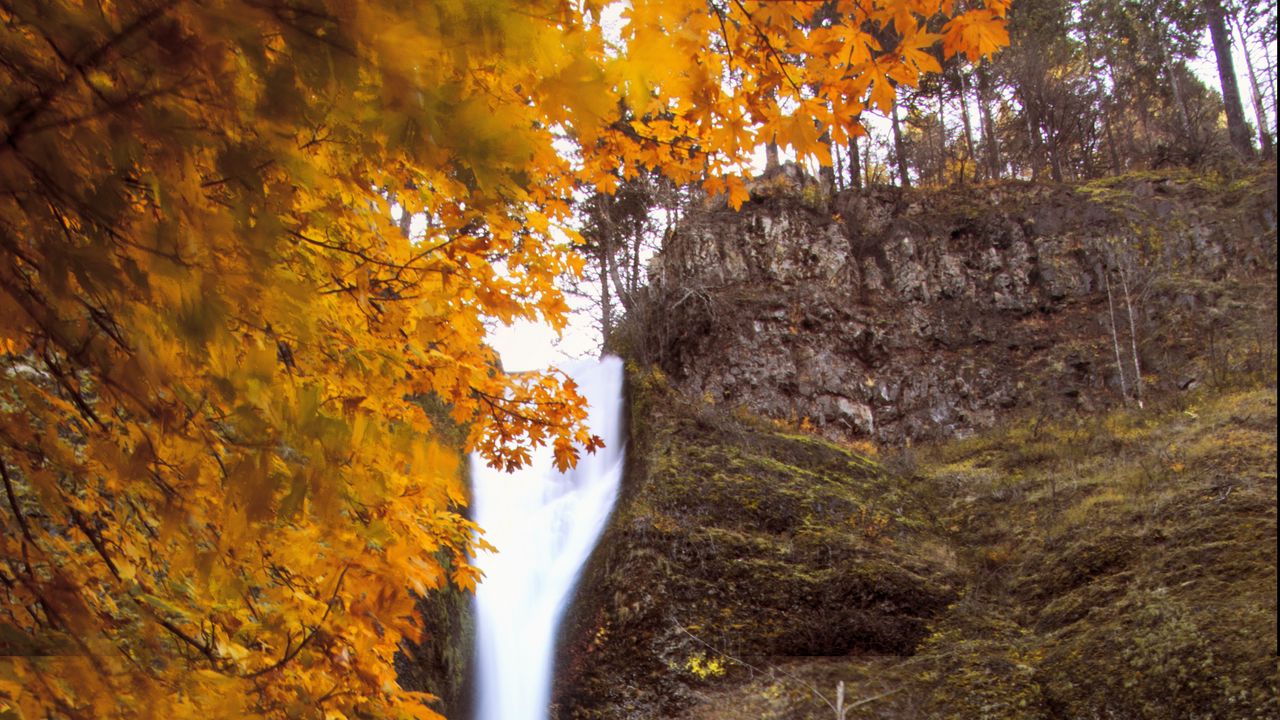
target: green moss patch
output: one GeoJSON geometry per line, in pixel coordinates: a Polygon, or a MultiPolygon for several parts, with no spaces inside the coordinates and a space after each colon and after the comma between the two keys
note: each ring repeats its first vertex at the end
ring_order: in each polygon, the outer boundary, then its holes
{"type": "Polygon", "coordinates": [[[562,677],[562,717],[802,720],[832,717],[837,685],[843,682],[848,718],[1062,719],[1069,718],[1274,718],[1276,683],[1276,393],[1274,385],[1240,382],[1135,409],[1051,421],[1032,419],[962,441],[901,453],[873,464],[845,448],[664,395],[640,440],[645,466],[613,526],[609,557],[596,564],[590,581],[603,590],[578,608],[578,636],[605,640],[569,646],[582,659],[570,681],[562,677]]]}
{"type": "Polygon", "coordinates": [[[631,380],[633,415],[629,486],[582,584],[588,589],[571,615],[564,639],[568,661],[560,676],[560,718],[668,717],[693,703],[696,694],[720,683],[740,683],[752,673],[741,661],[784,655],[840,658],[863,653],[907,654],[926,637],[929,624],[957,597],[957,571],[936,529],[903,480],[883,471],[875,462],[837,444],[789,431],[724,407],[690,401],[672,392],[657,374],[636,371],[631,380]],[[707,672],[707,657],[721,659],[716,672],[707,672]]]}

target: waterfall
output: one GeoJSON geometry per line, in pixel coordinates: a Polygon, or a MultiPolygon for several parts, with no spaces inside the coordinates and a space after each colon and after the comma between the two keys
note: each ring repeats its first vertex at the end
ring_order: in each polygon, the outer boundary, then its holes
{"type": "Polygon", "coordinates": [[[545,720],[550,699],[556,631],[581,568],[594,547],[617,496],[624,462],[622,427],[622,361],[610,356],[598,362],[580,362],[561,367],[578,383],[578,391],[589,401],[589,426],[607,445],[593,455],[583,454],[575,468],[564,474],[555,470],[549,447],[537,448],[528,466],[512,474],[490,468],[478,457],[471,457],[475,519],[498,553],[482,553],[475,563],[486,575],[476,591],[476,720],[545,720]]]}

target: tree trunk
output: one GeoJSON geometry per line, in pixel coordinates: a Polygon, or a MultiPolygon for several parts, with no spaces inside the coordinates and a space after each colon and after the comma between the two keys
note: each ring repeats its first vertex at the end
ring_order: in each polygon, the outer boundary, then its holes
{"type": "Polygon", "coordinates": [[[1241,43],[1251,88],[1251,99],[1257,122],[1257,127],[1260,145],[1264,158],[1271,158],[1274,154],[1273,140],[1267,126],[1267,118],[1263,108],[1260,89],[1251,55],[1248,46],[1244,29],[1237,16],[1232,15],[1232,20],[1241,43]]]}
{"type": "Polygon", "coordinates": [[[937,101],[938,125],[938,138],[939,142],[938,155],[937,183],[940,185],[944,184],[946,180],[947,160],[947,147],[946,143],[947,137],[946,126],[944,116],[945,107],[943,94],[940,89],[937,101]]]}
{"type": "MultiPolygon", "coordinates": [[[[974,182],[980,181],[980,167],[975,154],[975,146],[973,137],[972,124],[968,103],[968,90],[963,68],[959,69],[960,87],[959,99],[966,146],[967,160],[974,162],[974,182]]],[[[964,182],[964,174],[961,172],[961,182],[964,182]]]]}
{"type": "Polygon", "coordinates": [[[849,176],[852,188],[859,189],[863,188],[862,174],[857,137],[851,134],[848,140],[849,162],[849,176]]]}
{"type": "Polygon", "coordinates": [[[605,252],[605,268],[614,285],[615,295],[625,311],[629,311],[633,309],[632,297],[622,280],[619,274],[617,263],[612,252],[605,252]]]}
{"type": "Polygon", "coordinates": [[[1062,182],[1064,178],[1063,166],[1058,138],[1057,124],[1050,121],[1048,131],[1045,135],[1045,139],[1051,177],[1056,182],[1062,182]]]}
{"type": "Polygon", "coordinates": [[[898,103],[896,97],[891,108],[891,124],[894,142],[895,156],[901,188],[911,188],[905,153],[904,143],[903,143],[898,115],[898,103]]]}
{"type": "Polygon", "coordinates": [[[644,235],[643,230],[637,229],[634,235],[631,249],[630,266],[627,291],[630,298],[635,298],[638,291],[641,285],[641,275],[640,258],[644,241],[644,235]]]}
{"type": "Polygon", "coordinates": [[[610,293],[610,283],[607,268],[608,264],[605,243],[602,239],[598,247],[598,254],[601,300],[601,328],[602,344],[607,347],[610,339],[612,320],[612,309],[610,293]]]}
{"type": "Polygon", "coordinates": [[[407,239],[411,237],[412,215],[402,204],[401,207],[401,215],[398,224],[398,226],[403,236],[407,239]]]}
{"type": "Polygon", "coordinates": [[[777,143],[771,140],[766,146],[766,173],[776,169],[780,166],[779,151],[777,143]]]}
{"type": "Polygon", "coordinates": [[[1029,93],[1023,92],[1022,97],[1025,123],[1032,155],[1031,162],[1033,179],[1039,179],[1042,175],[1047,163],[1044,139],[1041,133],[1040,124],[1039,108],[1038,104],[1029,98],[1029,93]]]}
{"type": "Polygon", "coordinates": [[[1103,112],[1104,126],[1105,134],[1109,151],[1111,168],[1111,174],[1116,175],[1122,173],[1122,168],[1113,131],[1113,123],[1111,119],[1111,104],[1109,100],[1106,100],[1103,112]]]}
{"type": "Polygon", "coordinates": [[[831,151],[835,184],[834,189],[838,192],[844,190],[845,175],[841,159],[839,147],[833,143],[831,146],[831,151]]]}
{"type": "Polygon", "coordinates": [[[1199,146],[1199,138],[1197,130],[1191,122],[1179,74],[1175,70],[1166,50],[1166,45],[1168,41],[1164,39],[1165,32],[1160,28],[1159,35],[1160,39],[1157,43],[1160,55],[1160,60],[1175,98],[1184,137],[1193,148],[1199,146]]]}
{"type": "Polygon", "coordinates": [[[873,180],[873,170],[871,154],[872,144],[869,140],[863,147],[863,161],[862,166],[865,177],[865,187],[871,187],[873,180]]]}
{"type": "MultiPolygon", "coordinates": [[[[836,183],[835,172],[833,164],[823,164],[819,163],[819,168],[818,172],[820,181],[829,188],[835,188],[836,183]]],[[[832,144],[829,131],[824,130],[819,137],[819,142],[827,146],[829,155],[831,155],[834,162],[834,148],[832,144]]]]}
{"type": "Polygon", "coordinates": [[[1232,59],[1230,37],[1226,28],[1224,12],[1220,0],[1204,0],[1218,71],[1228,125],[1228,134],[1233,147],[1241,158],[1250,160],[1253,156],[1253,149],[1243,111],[1232,59]]]}
{"type": "Polygon", "coordinates": [[[978,69],[978,92],[980,112],[983,124],[984,141],[986,145],[986,156],[988,163],[988,178],[998,180],[1001,176],[1001,162],[991,106],[992,102],[990,90],[990,80],[985,62],[978,69]]]}
{"type": "MultiPolygon", "coordinates": [[[[1113,118],[1114,103],[1104,90],[1100,77],[1100,73],[1091,73],[1093,89],[1101,106],[1100,114],[1103,121],[1103,130],[1110,158],[1110,173],[1117,176],[1121,171],[1119,156],[1113,130],[1113,118]]],[[[1115,77],[1111,60],[1108,53],[1104,52],[1103,56],[1095,59],[1106,67],[1114,91],[1115,85],[1115,77]]],[[[1091,34],[1088,27],[1088,23],[1082,23],[1086,49],[1094,47],[1091,34]]]]}

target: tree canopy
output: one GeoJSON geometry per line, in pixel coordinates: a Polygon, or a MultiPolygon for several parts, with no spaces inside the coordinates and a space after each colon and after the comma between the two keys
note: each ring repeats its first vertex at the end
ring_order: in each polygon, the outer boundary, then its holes
{"type": "Polygon", "coordinates": [[[588,0],[439,0],[421,3],[344,0],[0,0],[0,553],[0,716],[71,718],[436,717],[425,696],[400,689],[391,662],[403,638],[420,636],[411,597],[450,582],[472,588],[476,529],[460,512],[466,500],[456,452],[443,443],[421,398],[436,398],[468,432],[466,446],[507,469],[528,461],[531,446],[551,444],[562,467],[596,446],[574,385],[553,374],[506,375],[484,342],[486,322],[537,319],[562,327],[567,310],[555,279],[581,270],[568,224],[572,195],[651,170],[744,201],[743,156],[768,139],[826,158],[820,126],[837,142],[860,131],[855,117],[863,106],[889,107],[898,84],[909,85],[956,53],[976,60],[1004,43],[1004,0],[961,8],[948,0],[796,1],[634,0],[623,10],[588,0]]]}

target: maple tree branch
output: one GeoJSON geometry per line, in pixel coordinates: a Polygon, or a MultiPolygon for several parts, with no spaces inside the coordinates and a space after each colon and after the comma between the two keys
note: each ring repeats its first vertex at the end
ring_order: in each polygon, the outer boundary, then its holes
{"type": "Polygon", "coordinates": [[[219,669],[218,657],[213,648],[207,644],[200,642],[173,623],[160,615],[156,609],[145,603],[140,602],[139,607],[143,608],[156,622],[173,635],[205,656],[214,670],[219,669]]]}
{"type": "Polygon", "coordinates": [[[683,151],[693,155],[702,155],[710,158],[710,153],[697,145],[695,138],[684,136],[669,140],[664,140],[640,133],[630,123],[620,120],[611,124],[611,128],[632,139],[648,142],[659,145],[665,145],[677,150],[683,151]],[[687,146],[680,145],[681,140],[689,142],[687,146]]]}
{"type": "MultiPolygon", "coordinates": [[[[541,418],[531,417],[511,408],[511,404],[519,405],[520,401],[502,398],[486,392],[471,385],[470,389],[473,395],[487,404],[491,410],[517,419],[532,425],[538,425],[546,427],[563,427],[565,423],[556,423],[541,418]]],[[[566,403],[549,401],[537,403],[545,407],[564,407],[566,403]]]]}
{"type": "Polygon", "coordinates": [[[107,566],[112,575],[118,580],[123,579],[118,568],[109,555],[103,542],[100,534],[89,527],[84,517],[78,510],[72,509],[71,516],[73,523],[84,533],[107,566]]]}
{"type": "Polygon", "coordinates": [[[710,3],[718,21],[722,37],[724,39],[726,52],[729,60],[730,76],[732,82],[732,68],[734,61],[732,45],[729,39],[725,19],[724,11],[718,4],[710,3]]]}
{"type": "Polygon", "coordinates": [[[30,528],[24,515],[20,509],[13,486],[12,480],[8,471],[6,462],[0,457],[0,475],[3,479],[8,500],[11,509],[26,541],[33,546],[38,547],[35,541],[30,528]]]}
{"type": "Polygon", "coordinates": [[[98,119],[144,102],[151,99],[171,93],[180,88],[188,79],[184,79],[166,87],[155,88],[142,92],[129,94],[113,99],[107,98],[99,93],[95,92],[103,102],[102,106],[91,111],[77,115],[63,117],[29,128],[27,134],[34,134],[54,129],[73,126],[92,120],[98,119]]]}
{"type": "Polygon", "coordinates": [[[73,403],[80,411],[83,416],[90,420],[101,429],[106,430],[107,426],[90,406],[78,388],[74,387],[67,375],[67,371],[50,355],[47,344],[41,355],[45,365],[59,385],[67,394],[73,403]]]}
{"type": "Polygon", "coordinates": [[[740,0],[732,0],[745,16],[748,23],[755,31],[757,35],[763,42],[768,53],[772,57],[787,81],[798,95],[802,95],[801,89],[788,72],[788,63],[784,61],[767,36],[755,22],[751,14],[745,7],[740,0]]]}
{"type": "Polygon", "coordinates": [[[288,17],[289,12],[296,16],[301,16],[324,21],[335,25],[339,22],[335,17],[303,7],[291,5],[269,5],[264,3],[248,1],[246,5],[269,12],[282,25],[308,39],[319,43],[343,53],[353,58],[360,59],[359,55],[355,48],[347,46],[321,34],[311,31],[296,22],[295,17],[288,17]]]}
{"type": "MultiPolygon", "coordinates": [[[[435,268],[416,266],[411,264],[425,256],[425,253],[420,253],[405,263],[399,263],[372,257],[362,250],[309,237],[300,231],[291,229],[286,231],[292,236],[310,245],[350,255],[367,263],[396,270],[397,275],[405,270],[413,270],[423,272],[432,272],[435,268]]],[[[430,249],[433,251],[448,244],[447,242],[430,249]]]]}
{"type": "MultiPolygon", "coordinates": [[[[73,61],[70,67],[71,71],[61,81],[18,101],[5,114],[10,115],[25,107],[0,140],[0,150],[16,150],[18,141],[33,131],[31,125],[76,78],[87,76],[87,71],[97,66],[110,52],[160,19],[182,0],[166,0],[135,18],[127,25],[81,60],[73,61]]],[[[62,53],[58,52],[60,58],[64,57],[62,53]]]]}
{"type": "Polygon", "coordinates": [[[9,504],[26,542],[23,545],[23,563],[26,569],[26,575],[15,571],[15,577],[32,595],[51,625],[58,627],[66,626],[60,615],[42,593],[28,554],[28,547],[38,548],[29,525],[18,503],[9,471],[4,460],[0,457],[0,476],[3,480],[9,504]]]}
{"type": "Polygon", "coordinates": [[[311,628],[309,633],[305,635],[296,647],[289,649],[289,641],[287,641],[285,653],[277,662],[242,676],[246,678],[255,678],[277,670],[293,660],[317,634],[331,613],[342,585],[344,578],[351,566],[347,564],[343,568],[338,577],[333,591],[326,605],[326,609],[319,621],[311,628]]]}

